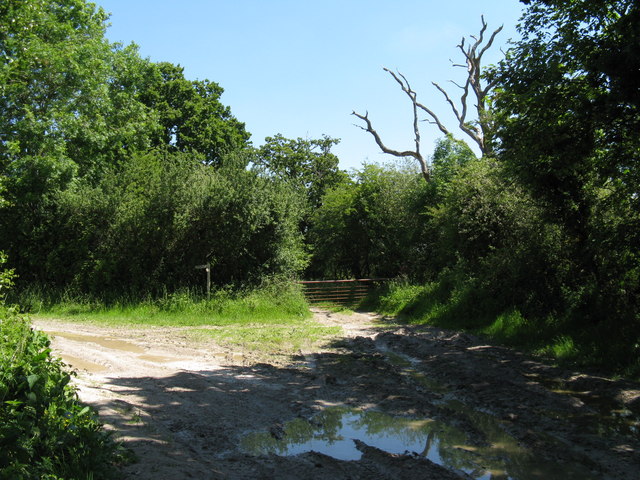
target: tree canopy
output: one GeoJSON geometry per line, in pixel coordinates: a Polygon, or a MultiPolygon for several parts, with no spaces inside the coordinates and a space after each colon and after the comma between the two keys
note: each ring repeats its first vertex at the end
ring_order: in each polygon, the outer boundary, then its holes
{"type": "Polygon", "coordinates": [[[339,139],[335,139],[325,136],[320,139],[305,139],[299,138],[295,140],[288,139],[278,134],[273,137],[267,137],[264,144],[257,150],[254,162],[254,168],[263,174],[289,182],[305,191],[311,208],[317,208],[321,204],[324,194],[331,188],[346,178],[346,174],[339,169],[339,158],[331,152],[331,148],[339,143],[339,139]]]}

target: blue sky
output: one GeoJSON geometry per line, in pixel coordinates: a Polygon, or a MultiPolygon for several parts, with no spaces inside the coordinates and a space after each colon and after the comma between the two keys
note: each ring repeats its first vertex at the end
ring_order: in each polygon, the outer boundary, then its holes
{"type": "MultiPolygon", "coordinates": [[[[494,47],[486,56],[489,63],[497,62],[509,38],[516,38],[515,26],[521,13],[521,4],[516,0],[383,1],[373,0],[185,0],[179,2],[164,0],[96,0],[111,16],[107,37],[112,41],[138,44],[142,56],[155,61],[168,61],[184,66],[186,78],[213,80],[225,89],[222,99],[252,135],[253,145],[260,146],[266,137],[280,133],[288,138],[319,138],[324,134],[342,140],[334,149],[345,169],[358,168],[365,162],[388,162],[392,157],[381,154],[370,135],[353,125],[359,120],[350,115],[352,111],[367,112],[388,147],[404,150],[413,147],[411,103],[382,67],[398,70],[408,78],[420,101],[437,112],[453,127],[448,108],[431,83],[436,80],[454,94],[456,89],[448,80],[464,79],[464,69],[452,67],[450,59],[457,63],[462,57],[456,46],[462,37],[478,33],[482,13],[490,30],[505,25],[494,47]]],[[[422,125],[422,152],[430,152],[440,133],[433,125],[422,125]]]]}

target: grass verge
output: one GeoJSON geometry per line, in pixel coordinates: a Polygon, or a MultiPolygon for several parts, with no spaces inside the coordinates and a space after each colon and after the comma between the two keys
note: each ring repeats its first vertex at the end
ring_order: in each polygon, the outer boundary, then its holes
{"type": "Polygon", "coordinates": [[[106,304],[88,297],[66,294],[56,296],[43,295],[42,291],[24,292],[19,300],[31,310],[33,318],[50,319],[59,319],[76,322],[84,322],[108,326],[135,326],[196,327],[183,329],[181,333],[187,335],[195,341],[212,341],[231,350],[264,356],[283,355],[292,355],[309,348],[326,338],[330,338],[340,334],[341,328],[322,326],[310,320],[311,314],[308,305],[298,286],[287,284],[274,284],[258,289],[241,291],[221,290],[214,292],[209,300],[189,291],[182,291],[140,301],[122,299],[106,304]]]}
{"type": "Polygon", "coordinates": [[[621,327],[612,323],[588,325],[566,313],[563,319],[551,315],[544,318],[526,318],[516,308],[504,309],[497,308],[493,299],[482,298],[482,293],[468,286],[458,287],[439,282],[435,282],[424,285],[414,285],[399,281],[390,283],[366,301],[363,307],[383,314],[396,316],[403,322],[413,324],[426,324],[444,328],[465,330],[485,337],[495,342],[554,359],[557,363],[587,367],[593,367],[612,373],[634,378],[640,377],[640,340],[636,334],[625,333],[621,327]]]}
{"type": "Polygon", "coordinates": [[[205,340],[212,339],[218,344],[234,350],[238,350],[266,355],[272,354],[285,355],[294,355],[313,346],[322,340],[339,335],[343,329],[339,327],[333,327],[321,326],[311,322],[305,321],[292,325],[263,325],[259,324],[233,325],[212,329],[196,329],[188,333],[198,340],[205,340]]]}
{"type": "Polygon", "coordinates": [[[154,298],[139,299],[123,298],[107,303],[102,302],[90,297],[65,293],[55,295],[34,289],[21,294],[18,301],[33,317],[47,319],[52,318],[112,325],[187,326],[212,325],[217,326],[248,323],[265,324],[295,324],[307,318],[311,315],[303,295],[296,286],[282,283],[252,290],[236,291],[222,289],[213,293],[209,300],[189,290],[184,290],[154,298]]]}

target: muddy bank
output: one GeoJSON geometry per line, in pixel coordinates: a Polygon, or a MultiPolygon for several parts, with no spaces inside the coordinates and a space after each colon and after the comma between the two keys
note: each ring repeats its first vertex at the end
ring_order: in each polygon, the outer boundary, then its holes
{"type": "Polygon", "coordinates": [[[195,341],[187,328],[119,329],[58,322],[36,322],[37,327],[54,334],[54,348],[80,372],[76,380],[82,399],[96,407],[104,420],[136,455],[139,461],[123,468],[123,478],[150,479],[212,478],[423,479],[639,479],[640,385],[560,369],[505,348],[487,345],[472,336],[430,328],[400,328],[387,326],[368,314],[340,315],[317,311],[314,320],[324,325],[343,325],[344,336],[292,357],[263,356],[230,350],[209,341],[195,341]]]}

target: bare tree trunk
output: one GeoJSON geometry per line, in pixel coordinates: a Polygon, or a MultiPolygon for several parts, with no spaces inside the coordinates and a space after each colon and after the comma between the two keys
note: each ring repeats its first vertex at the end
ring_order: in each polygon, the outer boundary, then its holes
{"type": "MultiPolygon", "coordinates": [[[[485,34],[488,26],[481,16],[482,26],[478,36],[470,36],[475,41],[467,45],[464,37],[458,47],[465,59],[465,64],[453,64],[467,69],[467,77],[465,83],[461,85],[452,81],[453,84],[462,90],[459,107],[452,99],[445,89],[435,82],[431,82],[444,96],[458,122],[458,127],[477,144],[483,156],[491,156],[491,140],[492,124],[487,111],[486,100],[494,84],[482,85],[482,58],[484,54],[492,45],[497,34],[502,30],[502,26],[495,30],[485,43],[485,34]],[[466,119],[469,110],[470,94],[476,99],[473,107],[476,111],[478,119],[470,122],[466,119]]],[[[450,131],[433,111],[417,100],[417,94],[411,87],[406,77],[399,72],[395,73],[388,68],[384,68],[394,79],[411,100],[413,109],[413,122],[415,149],[411,150],[400,151],[389,148],[385,145],[377,131],[373,128],[372,123],[368,117],[368,112],[363,115],[353,111],[352,114],[365,122],[366,126],[356,125],[371,134],[382,152],[398,157],[413,157],[419,162],[423,176],[428,183],[431,179],[431,171],[430,167],[420,151],[419,111],[425,112],[429,123],[436,125],[441,132],[446,135],[451,135],[450,131]]]]}

